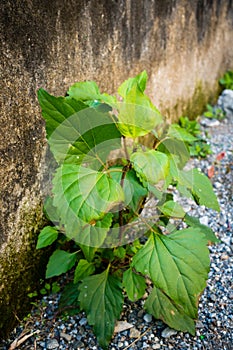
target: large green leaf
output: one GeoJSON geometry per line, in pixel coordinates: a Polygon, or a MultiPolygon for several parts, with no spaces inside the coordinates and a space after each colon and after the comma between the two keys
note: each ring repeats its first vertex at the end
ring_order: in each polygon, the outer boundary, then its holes
{"type": "Polygon", "coordinates": [[[164,180],[168,174],[169,168],[169,164],[168,157],[164,153],[153,150],[150,150],[145,152],[136,152],[131,155],[130,159],[137,174],[142,182],[147,182],[153,184],[157,184],[160,180],[164,180]]]}
{"type": "Polygon", "coordinates": [[[186,314],[184,312],[183,308],[179,304],[175,303],[161,289],[154,287],[152,291],[147,299],[145,303],[145,309],[157,319],[160,319],[167,324],[172,328],[182,331],[187,331],[194,335],[195,335],[195,324],[193,319],[186,314]]]}
{"type": "Polygon", "coordinates": [[[87,105],[70,97],[55,97],[50,95],[45,91],[40,89],[38,93],[39,100],[42,110],[42,114],[46,122],[46,126],[48,141],[56,160],[61,163],[65,161],[74,162],[78,164],[94,162],[100,167],[104,163],[111,150],[121,147],[121,135],[112,117],[105,112],[95,108],[87,108],[87,105]]]}
{"type": "Polygon", "coordinates": [[[120,185],[107,174],[103,172],[99,172],[74,164],[64,164],[56,172],[53,182],[54,186],[53,190],[54,196],[54,205],[57,207],[62,218],[66,219],[66,210],[72,210],[80,219],[89,224],[94,225],[94,221],[103,218],[105,214],[111,211],[115,207],[124,201],[124,194],[120,185]]]}
{"type": "Polygon", "coordinates": [[[147,73],[144,69],[144,71],[137,75],[136,77],[127,79],[128,80],[124,81],[118,89],[118,90],[119,95],[126,99],[127,94],[131,91],[134,86],[137,86],[143,93],[146,87],[148,76],[147,77],[147,73]]]}
{"type": "Polygon", "coordinates": [[[56,240],[58,236],[58,232],[56,228],[55,227],[47,226],[43,228],[38,237],[38,239],[36,249],[40,249],[48,246],[49,245],[50,245],[56,240]]]}
{"type": "Polygon", "coordinates": [[[130,268],[124,272],[123,277],[123,285],[126,291],[128,297],[131,301],[135,301],[139,299],[144,295],[146,288],[145,278],[136,273],[130,268]]]}
{"type": "Polygon", "coordinates": [[[175,303],[180,305],[188,316],[195,318],[197,317],[197,303],[200,294],[205,287],[209,269],[209,254],[204,235],[197,229],[189,228],[167,235],[151,233],[147,243],[138,252],[133,259],[133,266],[140,272],[149,276],[156,287],[164,291],[175,303]]]}
{"type": "Polygon", "coordinates": [[[114,330],[116,320],[119,319],[122,310],[123,298],[121,284],[117,278],[109,275],[109,268],[100,274],[91,276],[85,278],[79,288],[80,292],[79,299],[81,308],[86,312],[89,324],[93,325],[94,331],[97,337],[99,344],[105,349],[107,349],[114,330]]]}
{"type": "Polygon", "coordinates": [[[203,174],[198,171],[198,169],[192,169],[188,171],[180,171],[178,181],[180,185],[183,185],[187,187],[191,192],[198,204],[203,205],[209,208],[211,208],[217,211],[219,211],[220,210],[216,195],[213,191],[212,185],[209,179],[203,174]]]}
{"type": "Polygon", "coordinates": [[[190,158],[190,156],[187,145],[183,142],[179,140],[168,138],[170,139],[166,139],[159,145],[158,150],[165,153],[169,156],[171,161],[175,164],[172,164],[171,169],[172,170],[173,169],[174,173],[178,169],[182,169],[190,158]]]}
{"type": "Polygon", "coordinates": [[[73,267],[76,261],[77,257],[75,253],[70,253],[63,250],[58,249],[51,255],[47,266],[46,273],[46,278],[48,278],[60,275],[66,272],[73,267]]]}
{"type": "Polygon", "coordinates": [[[78,242],[82,244],[99,247],[103,242],[108,230],[111,225],[112,215],[109,211],[114,211],[114,207],[118,209],[119,204],[124,201],[124,194],[120,184],[115,181],[108,175],[103,172],[97,172],[88,168],[85,168],[75,164],[63,164],[57,171],[53,181],[54,205],[56,206],[62,222],[65,226],[67,236],[74,239],[78,242]]]}
{"type": "Polygon", "coordinates": [[[135,138],[139,136],[143,136],[148,134],[152,130],[163,120],[159,112],[152,104],[147,96],[145,95],[135,86],[127,96],[124,102],[118,104],[119,113],[118,116],[119,121],[118,126],[122,134],[127,137],[135,138]]]}
{"type": "Polygon", "coordinates": [[[43,117],[46,122],[46,127],[47,137],[49,138],[59,125],[63,123],[63,122],[74,114],[88,107],[88,106],[81,102],[71,98],[72,97],[55,97],[51,95],[42,88],[38,90],[38,98],[42,112],[43,117]]]}

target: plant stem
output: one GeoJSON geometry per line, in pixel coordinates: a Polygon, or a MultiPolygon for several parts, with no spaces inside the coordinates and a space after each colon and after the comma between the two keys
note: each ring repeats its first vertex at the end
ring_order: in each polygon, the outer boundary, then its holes
{"type": "Polygon", "coordinates": [[[165,137],[153,146],[153,149],[157,149],[159,145],[165,141],[166,140],[171,138],[169,137],[165,136],[167,137],[165,137]]]}
{"type": "Polygon", "coordinates": [[[130,158],[127,148],[126,139],[124,135],[123,138],[123,143],[125,154],[125,156],[127,160],[128,162],[130,158]]]}
{"type": "MultiPolygon", "coordinates": [[[[119,238],[120,242],[122,241],[123,229],[124,222],[123,221],[123,208],[120,203],[119,208],[119,238]]],[[[127,172],[130,168],[131,164],[129,162],[127,165],[123,167],[122,175],[120,183],[120,184],[123,189],[124,184],[124,180],[126,176],[127,172]]]]}

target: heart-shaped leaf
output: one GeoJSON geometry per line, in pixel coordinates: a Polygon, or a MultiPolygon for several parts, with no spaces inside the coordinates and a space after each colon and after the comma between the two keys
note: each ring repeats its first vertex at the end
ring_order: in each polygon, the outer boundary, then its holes
{"type": "Polygon", "coordinates": [[[42,111],[43,116],[46,122],[46,127],[48,142],[56,160],[61,163],[65,161],[72,162],[79,164],[83,162],[88,163],[96,163],[98,167],[102,166],[111,150],[116,149],[121,147],[121,135],[112,117],[104,111],[94,108],[87,108],[87,105],[70,97],[55,97],[50,95],[41,88],[38,93],[38,96],[42,111]]]}
{"type": "Polygon", "coordinates": [[[124,194],[120,184],[115,181],[107,174],[103,172],[97,172],[91,169],[82,167],[75,164],[63,164],[57,171],[53,181],[54,185],[53,189],[54,195],[54,204],[57,208],[59,214],[63,223],[65,224],[67,237],[74,239],[82,244],[93,246],[98,246],[103,243],[106,233],[111,224],[112,216],[111,211],[118,207],[120,203],[124,201],[124,194]],[[79,233],[83,237],[78,237],[79,233]]]}

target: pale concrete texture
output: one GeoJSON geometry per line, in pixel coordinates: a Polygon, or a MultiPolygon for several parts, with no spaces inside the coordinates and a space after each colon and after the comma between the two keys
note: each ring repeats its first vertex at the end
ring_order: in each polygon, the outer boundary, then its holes
{"type": "Polygon", "coordinates": [[[56,95],[64,95],[69,86],[76,81],[92,79],[98,82],[103,92],[115,92],[121,82],[145,69],[149,75],[148,93],[167,118],[177,118],[180,114],[189,112],[189,116],[199,112],[209,98],[215,98],[218,91],[217,79],[228,69],[233,69],[233,4],[231,0],[171,0],[102,0],[98,1],[86,0],[39,0],[2,0],[0,7],[0,93],[1,115],[0,154],[0,337],[5,336],[25,310],[24,304],[27,292],[34,288],[35,283],[43,275],[44,257],[35,252],[36,236],[43,225],[42,206],[40,187],[40,169],[45,150],[45,138],[44,125],[36,97],[36,90],[41,87],[56,95]]]}

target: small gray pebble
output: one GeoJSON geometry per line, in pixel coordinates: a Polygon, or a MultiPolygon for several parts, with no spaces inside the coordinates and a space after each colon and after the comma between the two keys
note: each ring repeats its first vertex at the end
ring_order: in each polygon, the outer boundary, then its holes
{"type": "Polygon", "coordinates": [[[162,331],[162,334],[161,332],[162,337],[167,338],[168,338],[173,335],[176,335],[177,333],[177,331],[171,328],[167,327],[162,331]]]}
{"type": "Polygon", "coordinates": [[[129,334],[130,338],[136,338],[140,337],[141,332],[135,328],[131,328],[130,331],[130,336],[129,334]]]}
{"type": "Polygon", "coordinates": [[[200,321],[198,320],[196,323],[196,328],[203,328],[204,326],[204,324],[200,321]]]}
{"type": "Polygon", "coordinates": [[[80,341],[76,341],[73,346],[74,346],[74,349],[80,348],[84,347],[84,343],[80,341]]]}
{"type": "Polygon", "coordinates": [[[229,237],[224,237],[220,240],[229,246],[231,246],[231,238],[229,237]]]}
{"type": "Polygon", "coordinates": [[[222,185],[220,182],[215,182],[214,184],[215,188],[219,189],[222,185]]]}
{"type": "Polygon", "coordinates": [[[124,344],[123,342],[118,342],[118,347],[121,348],[125,345],[124,344]]]}
{"type": "Polygon", "coordinates": [[[144,310],[142,309],[138,311],[140,312],[137,313],[138,318],[142,318],[144,313],[144,310]]]}
{"type": "Polygon", "coordinates": [[[210,297],[210,298],[212,301],[216,301],[216,299],[217,299],[215,294],[211,294],[210,297]]]}
{"type": "Polygon", "coordinates": [[[209,220],[208,216],[204,216],[200,218],[200,223],[207,226],[209,221],[209,220]]]}
{"type": "Polygon", "coordinates": [[[55,349],[59,347],[59,344],[57,340],[55,339],[49,339],[47,343],[47,349],[55,349]]]}
{"type": "Polygon", "coordinates": [[[152,320],[152,315],[150,314],[145,314],[143,318],[145,322],[150,323],[152,320]]]}
{"type": "Polygon", "coordinates": [[[160,344],[154,344],[153,346],[152,344],[152,349],[156,349],[154,350],[159,349],[161,348],[160,344]]]}
{"type": "Polygon", "coordinates": [[[81,318],[81,320],[79,322],[80,325],[83,326],[87,324],[87,319],[85,318],[81,318]]]}

